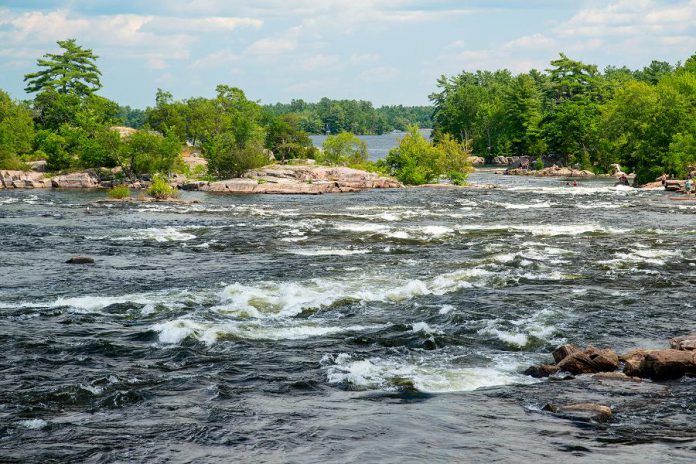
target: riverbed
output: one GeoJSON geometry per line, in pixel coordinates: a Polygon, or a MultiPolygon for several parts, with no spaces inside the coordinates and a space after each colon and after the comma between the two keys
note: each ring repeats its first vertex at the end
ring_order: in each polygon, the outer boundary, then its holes
{"type": "Polygon", "coordinates": [[[535,380],[520,373],[530,365],[550,360],[549,351],[562,343],[611,347],[621,352],[637,347],[665,347],[667,338],[696,331],[694,290],[696,283],[696,202],[672,201],[665,192],[616,187],[607,180],[583,181],[573,188],[560,179],[499,176],[486,171],[473,174],[470,181],[497,184],[497,189],[399,189],[316,196],[228,196],[184,191],[182,199],[200,201],[194,204],[136,203],[98,203],[103,191],[0,190],[0,350],[0,460],[14,462],[596,462],[691,462],[696,453],[692,378],[628,391],[568,381],[535,380]],[[618,406],[608,424],[577,422],[541,410],[546,403],[583,399],[587,390],[618,406]],[[64,263],[75,254],[95,257],[95,265],[77,266],[64,263]]]}

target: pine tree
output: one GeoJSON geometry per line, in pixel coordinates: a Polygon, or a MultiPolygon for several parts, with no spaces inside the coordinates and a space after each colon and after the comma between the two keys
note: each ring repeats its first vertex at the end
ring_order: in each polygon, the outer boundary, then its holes
{"type": "Polygon", "coordinates": [[[62,94],[75,94],[79,96],[89,95],[101,88],[100,78],[101,74],[95,63],[97,57],[91,49],[85,49],[76,43],[75,38],[56,42],[65,51],[61,54],[46,53],[43,58],[37,60],[37,65],[42,69],[36,72],[25,75],[24,80],[27,84],[25,91],[31,93],[52,90],[62,94]]]}

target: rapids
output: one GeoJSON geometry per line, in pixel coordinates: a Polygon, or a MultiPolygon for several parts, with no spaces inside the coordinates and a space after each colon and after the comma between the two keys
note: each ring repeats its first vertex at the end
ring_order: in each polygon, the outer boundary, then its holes
{"type": "Polygon", "coordinates": [[[378,190],[355,194],[312,196],[222,196],[193,192],[182,195],[196,204],[96,204],[104,192],[24,190],[0,191],[0,373],[0,462],[451,462],[488,461],[523,462],[620,462],[691,461],[696,454],[693,393],[696,381],[687,379],[629,392],[600,391],[613,402],[632,401],[607,424],[576,423],[541,411],[545,403],[569,397],[593,401],[600,387],[583,388],[521,375],[526,367],[549,359],[549,351],[563,342],[613,347],[617,350],[663,346],[667,338],[695,331],[696,206],[671,200],[662,192],[617,188],[602,179],[568,187],[563,180],[505,177],[481,170],[470,181],[497,183],[495,190],[378,190]],[[95,257],[95,266],[72,266],[64,262],[75,254],[95,257]]]}

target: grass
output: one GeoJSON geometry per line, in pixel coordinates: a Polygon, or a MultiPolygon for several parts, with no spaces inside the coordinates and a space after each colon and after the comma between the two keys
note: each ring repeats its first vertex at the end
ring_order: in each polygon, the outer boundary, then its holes
{"type": "Polygon", "coordinates": [[[130,197],[130,189],[124,185],[115,186],[110,189],[107,193],[107,197],[114,199],[124,199],[130,197]]]}

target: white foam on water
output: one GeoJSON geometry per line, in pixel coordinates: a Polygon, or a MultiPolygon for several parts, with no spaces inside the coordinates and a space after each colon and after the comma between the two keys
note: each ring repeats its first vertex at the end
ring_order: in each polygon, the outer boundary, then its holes
{"type": "Polygon", "coordinates": [[[457,230],[463,233],[474,231],[492,231],[496,230],[507,231],[516,231],[528,233],[537,236],[560,236],[567,235],[571,236],[580,235],[588,233],[598,233],[623,234],[627,230],[606,227],[596,224],[550,224],[528,225],[480,224],[457,225],[457,230]]]}
{"type": "Polygon", "coordinates": [[[80,383],[79,388],[89,392],[96,396],[101,395],[103,392],[103,387],[99,386],[81,384],[80,383]]]}
{"type": "Polygon", "coordinates": [[[495,205],[503,207],[506,209],[516,209],[520,210],[533,209],[541,209],[550,208],[556,204],[549,201],[536,201],[538,202],[528,204],[516,203],[503,203],[493,202],[495,205]]]}
{"type": "Polygon", "coordinates": [[[442,306],[438,312],[439,314],[444,315],[448,314],[449,313],[455,309],[456,308],[452,305],[446,304],[442,306]]]}
{"type": "Polygon", "coordinates": [[[682,253],[676,250],[650,249],[639,246],[637,246],[635,250],[625,253],[620,252],[614,253],[614,259],[599,261],[599,263],[611,266],[620,266],[628,264],[641,263],[663,266],[670,260],[683,257],[682,253]]]}
{"type": "Polygon", "coordinates": [[[435,334],[440,333],[439,331],[434,329],[429,325],[425,322],[417,322],[412,324],[412,332],[417,333],[421,332],[427,335],[435,334]]]}
{"type": "Polygon", "coordinates": [[[251,340],[298,340],[331,335],[348,332],[361,332],[371,330],[378,330],[389,327],[391,324],[338,326],[326,326],[305,324],[295,325],[268,326],[236,322],[222,323],[214,323],[198,322],[188,319],[176,319],[176,320],[155,324],[150,328],[158,334],[159,343],[170,345],[179,344],[188,337],[193,337],[209,345],[215,343],[222,337],[230,337],[251,340]]]}
{"type": "Polygon", "coordinates": [[[469,391],[485,387],[514,384],[531,383],[535,381],[527,376],[520,375],[511,365],[507,366],[502,363],[489,367],[458,367],[448,366],[446,361],[418,359],[411,361],[402,359],[382,358],[378,357],[354,360],[350,355],[343,353],[336,356],[325,356],[322,361],[327,373],[327,379],[330,384],[348,384],[359,389],[374,389],[390,391],[396,390],[406,382],[410,382],[419,391],[435,393],[463,391],[469,391]]]}
{"type": "MultiPolygon", "coordinates": [[[[100,236],[87,236],[86,239],[99,240],[127,241],[146,240],[153,240],[160,243],[173,241],[176,242],[185,242],[197,238],[196,235],[183,231],[173,227],[166,227],[163,228],[131,229],[130,235],[120,236],[112,236],[108,235],[100,236]]],[[[191,229],[193,227],[187,227],[187,229],[191,229]]]]}
{"type": "Polygon", "coordinates": [[[338,224],[334,225],[335,229],[343,231],[356,232],[372,232],[370,233],[389,232],[389,227],[384,225],[372,223],[345,223],[343,224],[338,224]]]}
{"type": "Polygon", "coordinates": [[[343,249],[321,248],[315,248],[317,249],[297,250],[290,250],[289,253],[302,256],[342,256],[359,255],[371,253],[371,250],[367,249],[343,249]]]}
{"type": "Polygon", "coordinates": [[[228,286],[220,293],[220,304],[212,309],[223,314],[231,314],[244,318],[292,317],[307,309],[318,309],[342,300],[351,300],[367,302],[398,302],[429,294],[440,295],[471,287],[480,280],[485,280],[494,275],[491,271],[475,268],[441,274],[431,279],[403,279],[396,275],[360,275],[340,280],[318,278],[305,281],[297,281],[275,282],[271,281],[248,284],[236,283],[228,286]]]}
{"type": "Polygon", "coordinates": [[[19,425],[27,429],[32,430],[39,430],[48,426],[48,422],[42,419],[32,419],[28,420],[19,421],[19,425]]]}
{"type": "Polygon", "coordinates": [[[557,319],[557,315],[553,312],[549,310],[541,310],[528,317],[509,321],[504,321],[497,319],[486,321],[485,326],[477,331],[480,335],[489,335],[494,336],[509,345],[520,348],[526,347],[530,342],[530,336],[545,341],[552,341],[557,328],[551,321],[557,319]]]}
{"type": "Polygon", "coordinates": [[[12,197],[4,199],[0,199],[0,205],[5,204],[11,204],[19,202],[20,201],[16,198],[12,197]]]}

